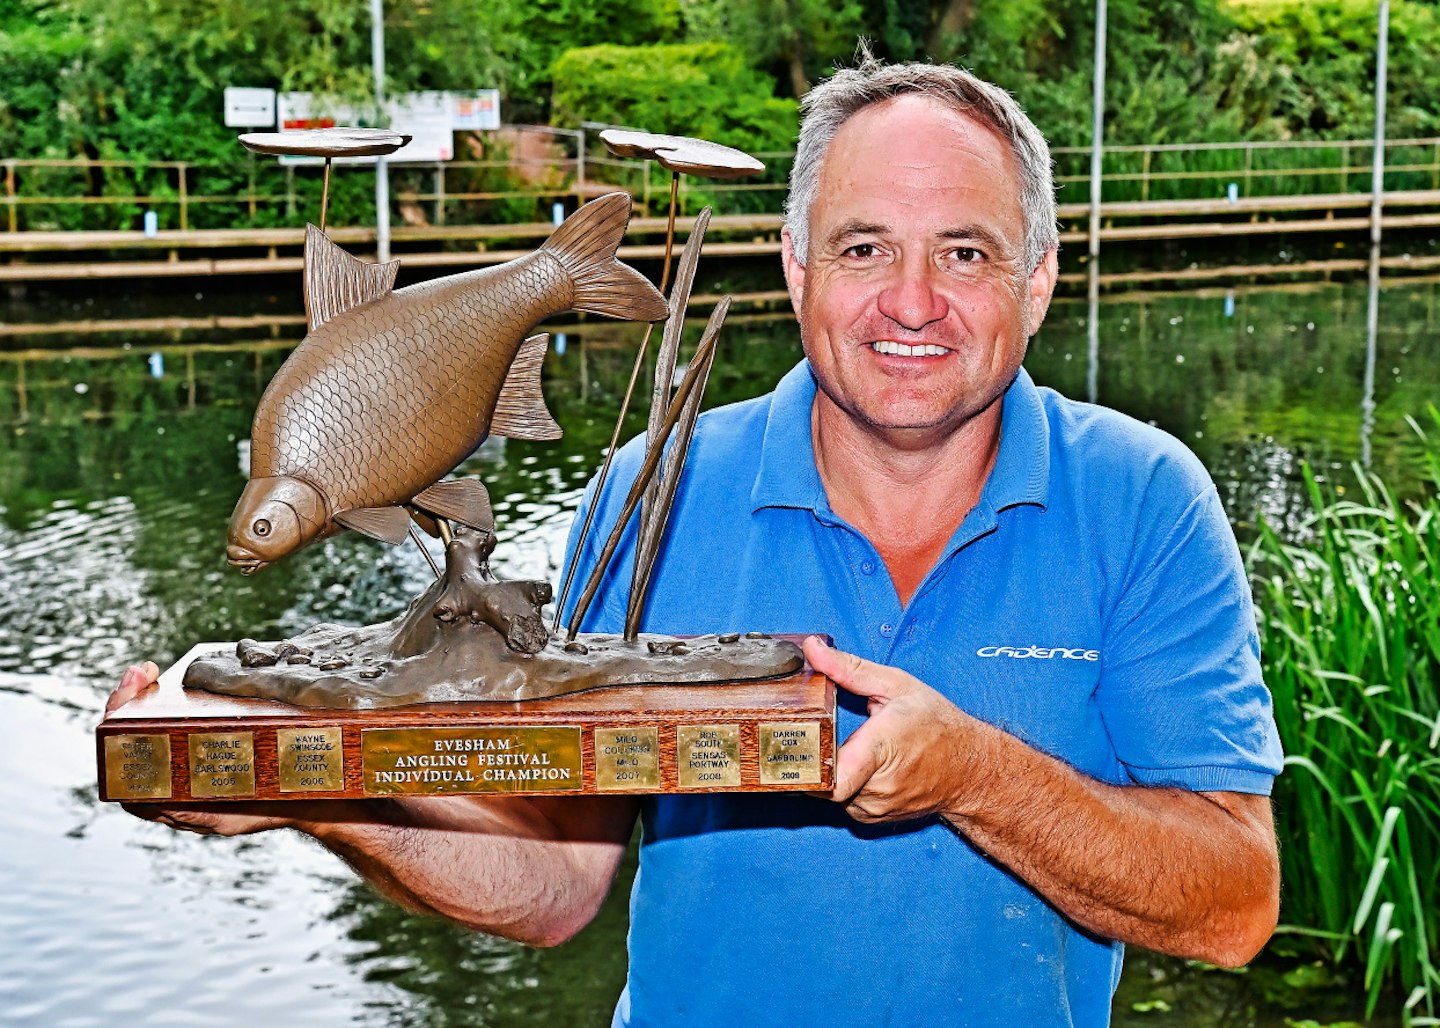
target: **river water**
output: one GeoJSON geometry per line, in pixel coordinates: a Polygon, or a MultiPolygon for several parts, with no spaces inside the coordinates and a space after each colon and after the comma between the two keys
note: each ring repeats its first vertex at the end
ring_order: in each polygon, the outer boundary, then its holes
{"type": "MultiPolygon", "coordinates": [[[[41,334],[13,323],[95,318],[95,308],[12,308],[0,333],[0,897],[0,1022],[19,1025],[458,1024],[604,1024],[624,977],[624,883],[596,922],[569,945],[539,952],[404,913],[372,895],[335,857],[288,833],[230,840],[175,833],[96,802],[93,728],[105,695],[127,663],[147,656],[165,665],[198,641],[291,633],[317,621],[372,622],[397,611],[431,574],[413,548],[387,549],[346,533],[246,579],[224,566],[225,523],[242,486],[243,442],[258,394],[302,332],[286,297],[274,317],[232,326],[187,323],[69,324],[41,334]]],[[[1260,515],[1293,524],[1301,507],[1304,460],[1343,487],[1362,458],[1404,493],[1416,483],[1410,416],[1422,417],[1440,382],[1434,282],[1386,283],[1374,342],[1368,347],[1364,283],[1112,298],[1098,305],[1098,348],[1090,345],[1086,304],[1058,300],[1026,363],[1037,381],[1157,423],[1192,446],[1212,471],[1242,539],[1260,515]]],[[[572,511],[605,446],[639,333],[631,326],[569,325],[546,361],[545,392],[566,439],[554,444],[490,441],[464,467],[488,483],[501,532],[494,563],[502,577],[555,577],[572,511]]],[[[1116,1008],[1117,1023],[1208,1024],[1281,1024],[1288,1011],[1273,984],[1304,965],[1230,976],[1133,954],[1116,1008]]],[[[706,403],[717,405],[762,393],[799,358],[794,324],[774,313],[732,315],[706,403]]],[[[139,319],[212,310],[203,296],[166,309],[115,299],[104,317],[139,319]]],[[[1352,1013],[1342,984],[1308,995],[1305,1017],[1352,1013]]]]}

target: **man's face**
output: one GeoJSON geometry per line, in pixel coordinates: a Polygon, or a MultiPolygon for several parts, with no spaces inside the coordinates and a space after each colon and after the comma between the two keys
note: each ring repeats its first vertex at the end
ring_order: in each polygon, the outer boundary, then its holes
{"type": "Polygon", "coordinates": [[[884,433],[896,443],[920,443],[951,432],[991,406],[1017,372],[1030,336],[1042,322],[1056,278],[1053,250],[1030,275],[1024,267],[1025,224],[1020,202],[1017,164],[1006,141],[994,130],[920,96],[903,96],[859,111],[837,131],[821,168],[819,195],[809,213],[810,251],[802,267],[785,239],[785,269],[806,352],[824,396],[861,425],[884,433]]]}

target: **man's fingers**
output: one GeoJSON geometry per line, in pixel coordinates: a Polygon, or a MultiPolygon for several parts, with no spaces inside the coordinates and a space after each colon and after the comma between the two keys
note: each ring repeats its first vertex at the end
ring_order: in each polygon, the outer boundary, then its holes
{"type": "Polygon", "coordinates": [[[871,732],[867,723],[855,731],[839,749],[836,755],[835,785],[832,797],[835,801],[845,803],[855,796],[869,781],[880,765],[882,758],[878,736],[871,732]]]}
{"type": "Polygon", "coordinates": [[[886,699],[893,698],[919,682],[901,669],[878,664],[829,646],[819,636],[809,636],[803,642],[802,649],[812,668],[856,695],[886,699]]]}
{"type": "Polygon", "coordinates": [[[119,686],[107,700],[105,708],[106,715],[128,702],[146,688],[158,680],[159,674],[158,666],[154,662],[146,661],[141,664],[129,666],[122,676],[119,686]]]}

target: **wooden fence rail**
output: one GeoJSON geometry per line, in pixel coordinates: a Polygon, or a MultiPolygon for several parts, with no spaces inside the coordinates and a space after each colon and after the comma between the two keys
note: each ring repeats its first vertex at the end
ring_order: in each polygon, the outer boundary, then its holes
{"type": "MultiPolygon", "coordinates": [[[[4,187],[0,200],[8,233],[54,231],[62,221],[88,220],[65,211],[106,210],[110,228],[142,229],[145,211],[155,211],[162,228],[188,230],[200,222],[233,224],[257,219],[299,225],[314,212],[302,209],[318,188],[319,167],[293,164],[283,166],[283,188],[260,188],[259,181],[276,182],[275,166],[247,156],[225,166],[179,161],[3,159],[4,187]]],[[[1177,200],[1227,196],[1232,182],[1239,198],[1305,193],[1368,193],[1371,142],[1364,140],[1168,144],[1106,147],[1101,194],[1109,202],[1148,201],[1167,191],[1177,200]]],[[[455,221],[501,221],[482,204],[528,202],[543,216],[556,200],[571,207],[615,186],[631,190],[643,215],[656,214],[665,197],[669,177],[649,162],[618,161],[593,152],[595,140],[582,131],[567,134],[574,141],[546,156],[393,166],[395,222],[438,226],[455,221]],[[482,185],[500,179],[501,188],[482,185]]],[[[682,196],[701,196],[721,213],[747,211],[778,212],[793,152],[757,154],[773,169],[762,181],[708,182],[682,179],[682,196]]],[[[1440,189],[1440,137],[1387,140],[1386,189],[1440,189]]],[[[1089,148],[1054,148],[1061,199],[1089,178],[1075,171],[1088,162],[1089,148]]]]}

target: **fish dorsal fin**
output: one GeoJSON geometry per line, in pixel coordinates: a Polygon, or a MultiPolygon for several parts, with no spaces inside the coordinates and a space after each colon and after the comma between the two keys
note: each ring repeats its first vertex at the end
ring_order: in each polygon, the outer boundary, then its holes
{"type": "Polygon", "coordinates": [[[461,523],[477,530],[494,532],[494,519],[487,490],[480,480],[473,478],[462,478],[435,483],[416,495],[412,502],[423,511],[461,523]]]}
{"type": "Polygon", "coordinates": [[[407,538],[410,521],[408,513],[400,506],[373,508],[358,508],[340,512],[333,517],[336,522],[365,536],[397,546],[407,538]]]}
{"type": "Polygon", "coordinates": [[[546,407],[541,388],[541,370],[548,347],[549,334],[540,334],[528,338],[522,343],[502,386],[490,425],[489,434],[518,439],[541,440],[555,440],[561,437],[562,431],[546,407]]]}
{"type": "Polygon", "coordinates": [[[392,290],[400,262],[395,260],[382,264],[372,264],[358,259],[341,249],[313,224],[308,224],[306,230],[304,261],[304,293],[310,331],[314,331],[330,320],[347,310],[386,295],[392,290]]]}

